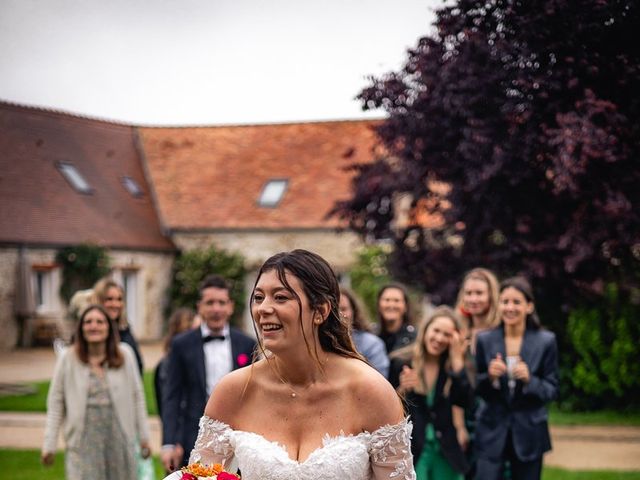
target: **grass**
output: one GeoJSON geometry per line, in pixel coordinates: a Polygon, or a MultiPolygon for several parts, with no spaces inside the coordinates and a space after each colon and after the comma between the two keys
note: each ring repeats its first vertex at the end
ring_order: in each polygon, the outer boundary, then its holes
{"type": "Polygon", "coordinates": [[[145,397],[146,401],[147,409],[149,415],[157,415],[157,407],[156,402],[154,382],[153,375],[153,371],[146,371],[143,376],[143,381],[145,397]]]}
{"type": "MultiPolygon", "coordinates": [[[[64,477],[64,457],[62,453],[57,453],[55,462],[52,467],[44,467],[40,462],[40,453],[36,450],[26,450],[0,449],[0,468],[4,478],[10,479],[33,480],[56,480],[64,477]]],[[[542,480],[640,480],[640,472],[591,471],[571,471],[548,467],[543,470],[542,480]]],[[[164,478],[164,473],[158,458],[154,457],[156,476],[158,480],[164,478]]]]}
{"type": "MultiPolygon", "coordinates": [[[[64,472],[64,457],[63,453],[57,453],[55,459],[54,465],[50,467],[43,466],[40,461],[40,452],[36,450],[28,450],[0,449],[0,469],[2,472],[2,478],[10,479],[31,480],[58,480],[65,477],[64,472]]],[[[164,471],[158,458],[153,456],[156,475],[157,480],[165,477],[164,471]]]]}
{"type": "MultiPolygon", "coordinates": [[[[49,381],[28,384],[33,387],[34,393],[4,396],[0,396],[0,411],[38,412],[46,412],[46,402],[49,385],[49,381]]],[[[143,382],[147,408],[149,415],[157,415],[157,409],[154,390],[153,379],[153,371],[148,371],[144,373],[143,382]]]]}
{"type": "Polygon", "coordinates": [[[554,403],[549,410],[549,418],[550,424],[558,426],[583,425],[613,425],[640,426],[640,411],[630,411],[626,412],[622,411],[607,410],[603,410],[591,412],[569,412],[560,410],[554,403]]]}
{"type": "Polygon", "coordinates": [[[575,471],[565,470],[557,468],[545,467],[543,470],[542,480],[640,480],[640,471],[623,472],[617,471],[575,471]]]}
{"type": "Polygon", "coordinates": [[[49,385],[49,381],[44,381],[42,382],[32,383],[28,385],[33,388],[34,393],[24,394],[18,395],[0,396],[0,411],[40,412],[46,411],[46,401],[49,385]]]}

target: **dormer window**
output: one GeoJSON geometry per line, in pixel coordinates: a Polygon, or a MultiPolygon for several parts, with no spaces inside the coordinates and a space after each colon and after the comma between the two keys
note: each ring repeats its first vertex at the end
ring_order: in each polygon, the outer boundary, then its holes
{"type": "Polygon", "coordinates": [[[272,179],[265,184],[259,198],[259,205],[262,207],[276,207],[282,199],[288,185],[288,179],[272,179]]]}
{"type": "Polygon", "coordinates": [[[93,189],[74,165],[70,163],[66,162],[58,162],[57,167],[61,173],[71,186],[78,192],[84,194],[93,194],[93,189]]]}
{"type": "Polygon", "coordinates": [[[128,176],[123,176],[122,181],[123,185],[129,194],[136,198],[141,198],[144,194],[140,186],[132,177],[128,176]]]}

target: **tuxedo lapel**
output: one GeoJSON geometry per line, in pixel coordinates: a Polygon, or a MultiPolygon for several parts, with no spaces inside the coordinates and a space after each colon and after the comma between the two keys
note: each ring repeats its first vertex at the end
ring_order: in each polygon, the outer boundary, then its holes
{"type": "Polygon", "coordinates": [[[239,351],[240,347],[238,344],[238,339],[231,328],[229,333],[231,345],[231,351],[233,370],[237,369],[239,368],[238,359],[239,351]]]}
{"type": "Polygon", "coordinates": [[[206,393],[206,371],[204,349],[204,344],[202,340],[202,335],[200,329],[196,329],[194,332],[194,337],[192,343],[193,350],[194,360],[193,364],[197,370],[197,377],[199,380],[202,391],[206,393]]]}

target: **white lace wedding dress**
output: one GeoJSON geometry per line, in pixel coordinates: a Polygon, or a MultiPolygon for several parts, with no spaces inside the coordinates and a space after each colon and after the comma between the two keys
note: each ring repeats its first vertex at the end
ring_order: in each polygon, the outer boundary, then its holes
{"type": "Polygon", "coordinates": [[[310,454],[304,462],[299,462],[290,458],[283,446],[254,433],[234,430],[224,423],[203,416],[200,421],[200,427],[198,437],[189,462],[199,461],[205,464],[221,463],[226,466],[235,463],[240,470],[243,480],[314,480],[318,479],[381,480],[415,480],[415,475],[410,447],[411,423],[406,419],[398,424],[384,426],[371,433],[365,432],[355,435],[339,435],[335,437],[325,436],[323,445],[310,454]]]}

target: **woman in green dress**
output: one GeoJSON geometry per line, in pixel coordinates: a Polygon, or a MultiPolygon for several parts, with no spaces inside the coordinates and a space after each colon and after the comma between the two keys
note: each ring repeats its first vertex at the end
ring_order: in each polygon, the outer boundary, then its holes
{"type": "Polygon", "coordinates": [[[472,398],[472,389],[466,373],[464,358],[467,342],[460,333],[460,320],[451,308],[442,306],[435,309],[433,313],[420,325],[415,343],[392,354],[389,380],[400,395],[404,395],[408,412],[413,423],[412,450],[418,480],[462,480],[470,467],[458,439],[458,434],[452,420],[452,405],[468,409],[472,398]]]}

